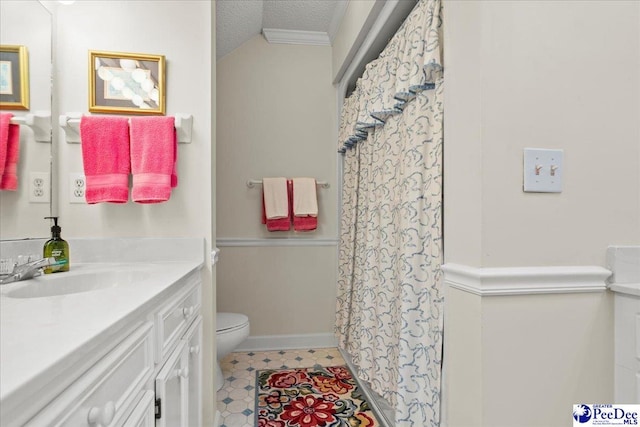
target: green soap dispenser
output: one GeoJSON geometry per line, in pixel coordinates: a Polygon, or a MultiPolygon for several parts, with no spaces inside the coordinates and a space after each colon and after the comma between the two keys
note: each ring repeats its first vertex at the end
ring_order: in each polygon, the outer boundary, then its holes
{"type": "Polygon", "coordinates": [[[44,272],[45,274],[69,271],[70,266],[69,259],[69,246],[67,242],[60,237],[61,229],[58,225],[58,217],[45,217],[45,219],[53,219],[55,225],[51,227],[52,238],[45,243],[43,250],[44,258],[52,257],[56,260],[55,264],[45,267],[44,272]]]}

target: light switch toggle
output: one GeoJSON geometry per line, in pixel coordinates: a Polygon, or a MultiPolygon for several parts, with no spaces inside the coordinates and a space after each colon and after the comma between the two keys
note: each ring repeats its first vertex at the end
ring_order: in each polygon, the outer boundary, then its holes
{"type": "Polygon", "coordinates": [[[563,164],[563,150],[553,149],[524,148],[524,156],[523,187],[525,192],[552,192],[557,193],[562,192],[563,164]]]}

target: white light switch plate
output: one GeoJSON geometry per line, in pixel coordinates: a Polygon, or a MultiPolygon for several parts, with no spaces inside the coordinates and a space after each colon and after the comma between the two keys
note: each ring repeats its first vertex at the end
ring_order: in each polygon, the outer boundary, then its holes
{"type": "Polygon", "coordinates": [[[557,193],[562,192],[563,172],[563,150],[555,149],[544,149],[524,148],[524,192],[548,192],[557,193]]]}

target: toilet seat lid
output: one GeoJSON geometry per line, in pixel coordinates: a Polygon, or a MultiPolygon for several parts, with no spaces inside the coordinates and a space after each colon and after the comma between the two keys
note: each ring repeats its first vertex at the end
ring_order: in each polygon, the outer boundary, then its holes
{"type": "Polygon", "coordinates": [[[246,315],[238,313],[217,313],[216,318],[216,331],[218,332],[236,328],[241,327],[249,323],[249,319],[246,315]]]}

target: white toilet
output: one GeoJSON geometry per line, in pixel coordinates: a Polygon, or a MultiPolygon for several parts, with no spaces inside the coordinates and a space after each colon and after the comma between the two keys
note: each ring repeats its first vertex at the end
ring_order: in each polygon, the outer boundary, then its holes
{"type": "Polygon", "coordinates": [[[247,315],[236,313],[216,313],[216,340],[217,356],[216,363],[217,367],[216,384],[216,389],[219,390],[224,386],[224,378],[221,370],[219,361],[232,351],[249,336],[250,327],[247,315]]]}

